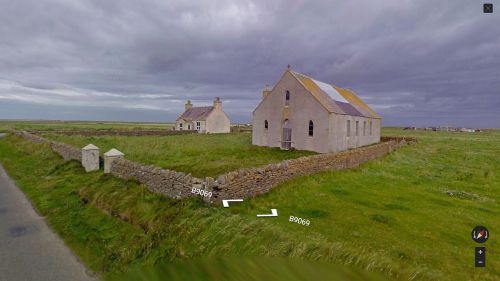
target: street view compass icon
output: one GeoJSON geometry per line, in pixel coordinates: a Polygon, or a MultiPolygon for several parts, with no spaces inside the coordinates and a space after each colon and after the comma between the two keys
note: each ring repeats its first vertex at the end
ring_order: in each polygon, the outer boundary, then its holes
{"type": "Polygon", "coordinates": [[[489,232],[486,227],[482,226],[477,226],[473,229],[472,234],[472,238],[475,242],[479,243],[483,243],[487,241],[489,237],[489,232]]]}

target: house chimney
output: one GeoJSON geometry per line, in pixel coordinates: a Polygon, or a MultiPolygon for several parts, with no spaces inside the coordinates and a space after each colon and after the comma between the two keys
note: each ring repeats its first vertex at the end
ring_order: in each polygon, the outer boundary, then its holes
{"type": "Polygon", "coordinates": [[[219,97],[216,97],[213,103],[214,109],[219,109],[219,111],[222,107],[222,102],[219,97]]]}
{"type": "Polygon", "coordinates": [[[269,86],[267,83],[262,93],[262,99],[266,98],[270,93],[271,92],[269,88],[269,86]]]}
{"type": "Polygon", "coordinates": [[[185,105],[185,110],[191,109],[193,105],[192,104],[190,100],[187,100],[187,103],[185,105]]]}

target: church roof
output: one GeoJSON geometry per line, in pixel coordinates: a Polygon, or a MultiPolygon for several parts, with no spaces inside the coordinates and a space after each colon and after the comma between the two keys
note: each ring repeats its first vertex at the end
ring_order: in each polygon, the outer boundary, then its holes
{"type": "Polygon", "coordinates": [[[291,71],[290,72],[304,87],[308,91],[330,112],[340,114],[344,114],[354,116],[359,116],[373,118],[382,118],[355,94],[355,93],[350,90],[316,80],[305,75],[291,71]]]}
{"type": "Polygon", "coordinates": [[[195,121],[206,120],[206,119],[213,110],[215,108],[212,106],[206,106],[204,107],[193,107],[189,109],[188,109],[177,119],[183,119],[189,121],[195,121]]]}

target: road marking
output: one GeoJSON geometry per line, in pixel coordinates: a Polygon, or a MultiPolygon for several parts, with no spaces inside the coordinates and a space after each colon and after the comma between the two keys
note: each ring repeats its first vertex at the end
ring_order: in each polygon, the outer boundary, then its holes
{"type": "Polygon", "coordinates": [[[271,212],[273,213],[269,214],[257,214],[257,217],[277,217],[278,215],[277,209],[271,209],[271,212]]]}
{"type": "Polygon", "coordinates": [[[227,200],[222,200],[224,208],[225,207],[229,207],[229,202],[243,202],[243,199],[231,199],[227,200]]]}

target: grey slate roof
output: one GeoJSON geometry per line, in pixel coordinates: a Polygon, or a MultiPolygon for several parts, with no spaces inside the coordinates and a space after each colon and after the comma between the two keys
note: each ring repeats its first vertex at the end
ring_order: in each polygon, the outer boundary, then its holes
{"type": "Polygon", "coordinates": [[[214,107],[212,106],[206,106],[204,107],[193,107],[185,111],[178,119],[190,120],[191,121],[206,120],[209,114],[213,111],[214,107]]]}
{"type": "Polygon", "coordinates": [[[345,114],[353,116],[359,116],[364,117],[364,115],[360,112],[353,106],[351,104],[337,101],[332,101],[336,103],[345,114]]]}

